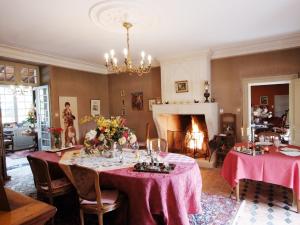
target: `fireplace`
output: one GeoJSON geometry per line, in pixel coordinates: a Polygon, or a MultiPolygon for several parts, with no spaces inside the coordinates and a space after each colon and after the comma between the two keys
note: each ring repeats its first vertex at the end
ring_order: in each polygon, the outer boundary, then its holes
{"type": "Polygon", "coordinates": [[[205,120],[205,115],[172,115],[173,129],[168,129],[167,132],[168,151],[171,152],[184,154],[196,158],[205,157],[209,156],[208,145],[208,135],[207,128],[205,120]]]}

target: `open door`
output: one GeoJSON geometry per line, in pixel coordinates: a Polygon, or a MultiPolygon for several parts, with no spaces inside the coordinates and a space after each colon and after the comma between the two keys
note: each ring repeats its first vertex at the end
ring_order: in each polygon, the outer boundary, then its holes
{"type": "Polygon", "coordinates": [[[49,93],[49,89],[48,85],[44,85],[44,86],[35,87],[33,90],[35,91],[35,95],[36,99],[35,98],[36,105],[37,119],[38,139],[39,150],[46,150],[51,149],[51,135],[48,129],[50,126],[50,112],[49,93]]]}
{"type": "Polygon", "coordinates": [[[299,78],[297,79],[292,80],[290,90],[291,95],[290,95],[292,104],[290,104],[290,122],[291,140],[291,144],[300,146],[300,80],[299,78]]]}

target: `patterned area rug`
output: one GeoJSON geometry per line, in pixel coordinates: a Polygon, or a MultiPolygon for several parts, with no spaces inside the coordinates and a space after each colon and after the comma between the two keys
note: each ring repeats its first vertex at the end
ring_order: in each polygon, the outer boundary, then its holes
{"type": "MultiPolygon", "coordinates": [[[[240,204],[234,200],[227,197],[217,195],[207,194],[203,193],[201,201],[203,212],[201,215],[190,215],[190,225],[228,225],[232,224],[236,215],[240,208],[240,204]]],[[[23,166],[9,170],[8,173],[11,177],[10,181],[6,183],[6,187],[8,187],[16,191],[32,197],[36,199],[36,193],[34,185],[31,171],[29,165],[23,166]]],[[[62,214],[59,209],[69,207],[65,205],[61,207],[61,204],[66,204],[67,200],[58,200],[57,206],[58,208],[58,212],[55,219],[55,225],[61,225],[78,224],[78,218],[74,218],[74,212],[70,213],[66,213],[62,214]]],[[[88,222],[86,224],[92,225],[93,224],[97,224],[97,219],[94,217],[87,217],[88,222]]]]}
{"type": "Polygon", "coordinates": [[[238,217],[236,221],[235,225],[283,225],[287,224],[296,225],[300,225],[300,214],[296,213],[296,206],[292,206],[292,193],[290,189],[281,186],[263,183],[264,182],[244,181],[240,187],[241,194],[240,198],[245,200],[245,204],[238,217]]]}

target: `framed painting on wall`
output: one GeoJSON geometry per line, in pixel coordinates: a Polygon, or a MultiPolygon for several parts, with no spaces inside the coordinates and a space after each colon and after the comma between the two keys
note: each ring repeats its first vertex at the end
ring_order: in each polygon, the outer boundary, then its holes
{"type": "Polygon", "coordinates": [[[63,127],[62,138],[62,146],[68,147],[68,146],[72,145],[76,145],[78,142],[79,133],[78,118],[77,97],[71,97],[59,96],[59,101],[60,121],[60,125],[62,129],[63,127]]]}
{"type": "Polygon", "coordinates": [[[175,83],[175,87],[176,93],[181,93],[188,92],[188,81],[186,80],[182,80],[184,81],[176,81],[175,83]]]}
{"type": "Polygon", "coordinates": [[[100,100],[91,100],[91,115],[94,116],[100,116],[100,100]]]}
{"type": "Polygon", "coordinates": [[[133,92],[135,93],[131,93],[132,97],[132,109],[135,110],[142,111],[143,109],[143,92],[133,92]]]}
{"type": "Polygon", "coordinates": [[[260,96],[260,105],[268,105],[268,96],[260,96]]]}

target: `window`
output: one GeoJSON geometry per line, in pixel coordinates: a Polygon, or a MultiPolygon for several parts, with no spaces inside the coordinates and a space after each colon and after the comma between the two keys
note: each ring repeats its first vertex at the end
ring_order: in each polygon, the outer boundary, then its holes
{"type": "Polygon", "coordinates": [[[26,120],[29,111],[32,110],[33,106],[33,96],[32,89],[27,88],[24,92],[24,90],[20,92],[18,89],[19,87],[14,86],[10,85],[12,86],[0,86],[0,98],[2,114],[2,123],[10,123],[15,122],[20,123],[26,120]]]}

